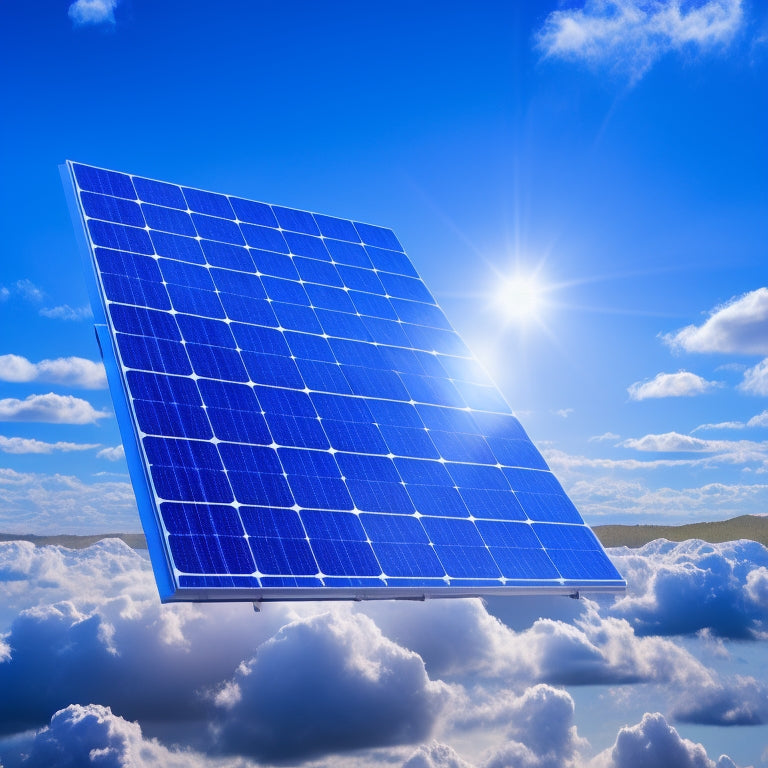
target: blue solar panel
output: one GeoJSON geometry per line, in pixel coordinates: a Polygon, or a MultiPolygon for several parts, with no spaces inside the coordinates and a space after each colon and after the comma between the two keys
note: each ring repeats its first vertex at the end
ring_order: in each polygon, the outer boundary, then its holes
{"type": "Polygon", "coordinates": [[[74,215],[82,225],[98,333],[139,508],[161,596],[164,600],[376,598],[622,590],[624,582],[492,382],[452,328],[390,229],[248,200],[69,162],[63,172],[74,215]]]}

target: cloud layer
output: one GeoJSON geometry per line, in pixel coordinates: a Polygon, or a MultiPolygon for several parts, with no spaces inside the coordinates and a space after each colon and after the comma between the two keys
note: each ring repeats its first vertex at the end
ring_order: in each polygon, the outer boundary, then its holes
{"type": "Polygon", "coordinates": [[[48,359],[33,363],[23,356],[12,354],[0,355],[0,380],[17,383],[42,382],[57,383],[78,388],[93,389],[102,389],[107,387],[106,377],[103,364],[79,357],[48,359]]]}
{"type": "Polygon", "coordinates": [[[0,532],[45,534],[58,533],[65,531],[84,534],[108,531],[135,532],[140,528],[133,489],[127,480],[103,481],[88,483],[75,476],[26,472],[0,467],[0,532]]]}
{"type": "MultiPolygon", "coordinates": [[[[30,438],[10,437],[0,435],[0,452],[11,454],[50,454],[56,452],[68,452],[90,450],[101,446],[98,444],[75,443],[60,441],[53,443],[30,438]]],[[[100,454],[105,452],[101,450],[100,454]]]]}
{"type": "Polygon", "coordinates": [[[698,52],[727,46],[743,24],[742,0],[709,0],[694,6],[675,0],[656,0],[650,3],[639,0],[587,0],[582,9],[572,9],[552,12],[546,19],[538,37],[538,45],[546,57],[583,62],[625,73],[636,83],[664,54],[689,50],[698,52]]]}
{"type": "Polygon", "coordinates": [[[149,562],[115,539],[82,550],[34,546],[26,542],[0,543],[0,683],[1,763],[7,768],[44,764],[64,768],[95,754],[104,766],[250,766],[262,762],[384,766],[403,764],[410,768],[576,768],[636,768],[639,742],[649,751],[679,755],[679,765],[715,767],[701,746],[683,739],[667,721],[726,724],[768,722],[768,692],[757,678],[717,673],[673,638],[685,633],[695,648],[702,631],[722,637],[761,638],[768,624],[768,550],[748,541],[716,546],[693,542],[677,546],[662,541],[641,550],[612,552],[632,586],[626,598],[575,601],[558,598],[472,600],[355,604],[266,604],[258,617],[244,604],[159,605],[149,562]],[[631,691],[638,682],[658,686],[661,712],[620,730],[615,743],[590,762],[594,748],[578,732],[579,713],[566,686],[591,686],[598,682],[631,691]]]}

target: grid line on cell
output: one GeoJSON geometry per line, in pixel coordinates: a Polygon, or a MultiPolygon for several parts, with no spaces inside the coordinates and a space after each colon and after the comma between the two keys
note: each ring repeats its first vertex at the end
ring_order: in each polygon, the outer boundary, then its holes
{"type": "Polygon", "coordinates": [[[95,293],[94,314],[106,329],[104,354],[151,556],[163,599],[271,599],[318,595],[367,598],[418,593],[453,595],[526,587],[569,593],[581,583],[619,590],[622,580],[496,389],[453,329],[390,229],[72,163],[68,164],[75,212],[82,222],[95,293]]]}

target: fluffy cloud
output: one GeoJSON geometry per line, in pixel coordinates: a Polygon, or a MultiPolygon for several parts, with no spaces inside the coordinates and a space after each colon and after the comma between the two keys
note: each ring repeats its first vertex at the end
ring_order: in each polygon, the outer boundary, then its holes
{"type": "Polygon", "coordinates": [[[743,17],[741,0],[709,0],[693,7],[684,7],[680,0],[660,0],[650,3],[639,0],[587,0],[582,9],[553,11],[546,19],[538,37],[538,43],[545,56],[605,66],[628,73],[631,80],[636,81],[667,52],[691,49],[698,51],[728,44],[741,26],[743,17]]]}
{"type": "Polygon", "coordinates": [[[106,387],[107,383],[103,364],[79,357],[71,357],[42,360],[38,363],[32,363],[25,357],[13,354],[0,355],[0,380],[18,383],[26,383],[36,381],[42,381],[62,384],[74,387],[89,389],[101,389],[106,387]]]}
{"type": "Polygon", "coordinates": [[[641,451],[658,452],[709,452],[717,450],[716,441],[709,441],[673,432],[662,434],[650,434],[638,439],[633,438],[623,441],[620,445],[641,451]]]}
{"type": "Polygon", "coordinates": [[[765,410],[758,414],[752,417],[747,422],[734,421],[715,423],[710,423],[699,425],[691,431],[693,432],[708,430],[738,430],[748,428],[758,428],[768,426],[768,410],[765,410]]]}
{"type": "MultiPolygon", "coordinates": [[[[669,706],[682,719],[704,723],[768,722],[768,711],[761,702],[768,699],[768,688],[750,678],[720,678],[683,647],[666,638],[635,631],[641,608],[601,606],[589,600],[537,599],[527,604],[525,599],[511,601],[499,598],[487,600],[488,609],[519,629],[514,630],[489,614],[480,601],[439,601],[393,610],[391,606],[373,604],[357,609],[373,616],[384,633],[417,652],[424,660],[431,678],[472,681],[473,689],[453,703],[453,723],[461,730],[498,727],[520,719],[517,709],[519,698],[506,689],[494,693],[500,684],[513,690],[534,683],[553,685],[630,685],[642,682],[667,686],[673,693],[669,706]],[[480,681],[493,681],[491,688],[480,681]],[[544,613],[553,617],[536,619],[544,613]]],[[[692,634],[710,626],[715,635],[724,623],[718,613],[709,611],[728,600],[699,600],[707,586],[686,592],[686,612],[694,618],[684,630],[692,634]]],[[[670,613],[678,603],[662,599],[643,613],[644,620],[674,634],[670,613]]],[[[650,604],[649,594],[655,585],[638,575],[639,589],[631,595],[637,602],[650,604]]],[[[742,623],[758,629],[761,613],[754,607],[743,606],[742,623]]],[[[513,743],[506,751],[507,758],[522,751],[513,743]]],[[[724,571],[718,576],[726,581],[732,575],[724,571]]],[[[765,549],[755,545],[767,557],[765,549]]]]}
{"type": "Polygon", "coordinates": [[[58,319],[68,321],[78,321],[92,318],[93,316],[90,306],[84,306],[73,308],[66,304],[53,307],[47,307],[40,309],[39,315],[53,319],[58,319]]]}
{"type": "MultiPolygon", "coordinates": [[[[183,756],[187,765],[218,765],[230,755],[242,767],[252,758],[295,762],[311,755],[341,766],[347,758],[329,757],[342,750],[364,749],[366,764],[381,766],[405,761],[409,768],[470,768],[455,750],[496,733],[484,757],[471,754],[477,765],[551,768],[582,764],[589,747],[577,734],[572,696],[554,685],[632,684],[641,681],[661,686],[669,715],[700,723],[764,722],[766,689],[752,678],[721,678],[673,640],[643,633],[641,626],[671,629],[669,616],[675,605],[656,577],[668,565],[682,566],[684,552],[696,569],[711,571],[712,579],[685,593],[689,611],[701,614],[685,631],[701,626],[719,630],[720,605],[700,598],[720,581],[732,600],[741,588],[742,623],[751,634],[765,617],[768,551],[756,544],[687,547],[672,557],[673,544],[614,555],[631,584],[630,604],[549,598],[487,601],[492,617],[481,600],[354,604],[265,604],[257,617],[247,604],[159,605],[149,562],[114,538],[80,551],[15,542],[0,544],[0,685],[0,723],[7,735],[0,758],[7,768],[26,765],[24,754],[38,754],[45,765],[49,749],[80,756],[79,744],[111,766],[175,765],[183,756]],[[177,753],[141,733],[187,745],[193,752],[177,753]],[[401,745],[427,741],[434,731],[441,742],[422,745],[409,754],[401,745]],[[168,729],[168,712],[176,717],[168,729]]],[[[363,764],[359,752],[347,764],[363,764]]]]}
{"type": "Polygon", "coordinates": [[[75,25],[100,24],[104,23],[115,24],[114,10],[118,3],[118,0],[76,0],[70,6],[67,13],[75,25]]]}
{"type": "Polygon", "coordinates": [[[131,532],[140,529],[134,494],[130,484],[123,481],[105,481],[87,483],[74,476],[19,472],[6,468],[0,468],[0,531],[24,533],[47,534],[65,531],[76,533],[102,533],[106,531],[118,531],[131,532]]]}
{"type": "Polygon", "coordinates": [[[59,395],[52,392],[44,395],[30,395],[23,400],[15,398],[8,398],[0,399],[0,421],[25,422],[38,422],[68,424],[85,424],[96,423],[99,419],[109,417],[111,412],[104,410],[98,411],[87,401],[71,395],[59,395]]]}
{"type": "Polygon", "coordinates": [[[507,743],[485,762],[484,768],[568,768],[575,765],[580,752],[588,744],[579,737],[574,722],[574,701],[567,692],[547,685],[538,685],[526,690],[508,709],[510,726],[507,743]]]}
{"type": "Polygon", "coordinates": [[[193,768],[207,764],[203,758],[189,751],[170,750],[156,741],[144,738],[139,725],[114,715],[108,707],[92,704],[84,706],[73,704],[54,714],[48,726],[17,741],[13,750],[4,749],[0,743],[0,755],[5,761],[6,768],[78,768],[89,765],[97,765],[101,768],[193,768]]]}
{"type": "Polygon", "coordinates": [[[56,547],[35,548],[26,542],[0,543],[0,603],[5,611],[15,608],[5,640],[11,654],[0,666],[0,690],[15,692],[0,699],[0,730],[7,733],[43,725],[57,711],[74,702],[96,702],[110,706],[117,715],[145,723],[165,720],[172,711],[177,722],[200,730],[200,721],[206,721],[212,705],[199,693],[229,677],[241,661],[252,656],[260,644],[296,615],[288,609],[278,608],[254,622],[250,605],[206,605],[203,610],[194,604],[160,605],[149,562],[115,539],[103,541],[83,551],[74,551],[56,547]]]}
{"type": "Polygon", "coordinates": [[[768,610],[768,568],[761,566],[750,571],[747,575],[745,588],[748,597],[755,605],[760,606],[768,610]]]}
{"type": "Polygon", "coordinates": [[[117,446],[103,449],[97,453],[97,457],[105,459],[112,462],[120,461],[125,458],[125,452],[122,444],[117,446]]]}
{"type": "Polygon", "coordinates": [[[31,438],[9,437],[0,435],[0,452],[12,454],[48,454],[56,452],[68,452],[90,450],[100,447],[99,444],[85,444],[59,441],[54,443],[46,442],[31,438]]]}
{"type": "Polygon", "coordinates": [[[717,764],[709,758],[703,746],[681,737],[675,729],[669,725],[661,714],[646,713],[639,724],[622,728],[619,732],[614,746],[596,758],[592,768],[646,768],[650,766],[657,768],[735,768],[734,763],[726,756],[721,757],[717,764]]]}
{"type": "Polygon", "coordinates": [[[594,442],[615,441],[619,440],[621,436],[615,433],[610,432],[606,432],[600,435],[589,437],[589,442],[594,442]]]}
{"type": "Polygon", "coordinates": [[[256,657],[240,665],[235,676],[220,689],[215,699],[220,713],[216,728],[218,749],[225,753],[245,754],[269,761],[282,761],[368,747],[416,743],[428,738],[446,701],[448,690],[444,684],[430,681],[419,656],[387,639],[369,617],[333,612],[290,623],[259,648],[256,657]]]}
{"type": "Polygon", "coordinates": [[[768,357],[752,368],[744,372],[743,380],[739,385],[739,389],[749,394],[760,395],[765,396],[768,392],[768,357]]]}
{"type": "Polygon", "coordinates": [[[716,683],[712,685],[700,686],[694,691],[684,691],[673,705],[671,715],[680,722],[715,725],[760,725],[768,723],[768,686],[750,676],[738,676],[727,685],[716,683]]]}
{"type": "Polygon", "coordinates": [[[27,279],[21,279],[14,284],[9,292],[11,294],[16,294],[25,300],[35,303],[42,301],[45,295],[43,291],[31,281],[27,279]]]}
{"type": "Polygon", "coordinates": [[[434,741],[427,745],[422,745],[407,759],[401,768],[472,768],[472,766],[464,760],[449,746],[434,741]]]}
{"type": "Polygon", "coordinates": [[[459,677],[467,674],[488,677],[504,676],[507,680],[518,662],[523,666],[513,632],[498,619],[491,615],[478,598],[456,601],[437,600],[419,604],[404,604],[394,611],[387,603],[371,602],[355,609],[372,618],[385,634],[399,644],[416,651],[423,660],[431,677],[459,677]]]}
{"type": "Polygon", "coordinates": [[[715,308],[701,326],[690,325],[674,333],[662,337],[667,344],[674,349],[688,352],[768,355],[768,288],[763,287],[735,298],[715,308]]]}
{"type": "Polygon", "coordinates": [[[638,401],[652,398],[683,397],[699,395],[721,386],[718,382],[711,382],[693,373],[685,371],[674,373],[659,373],[652,380],[632,383],[628,388],[630,399],[638,401]]]}
{"type": "Polygon", "coordinates": [[[763,591],[768,572],[768,550],[757,542],[741,541],[714,545],[696,540],[678,543],[658,539],[637,550],[611,550],[612,557],[620,571],[632,585],[632,589],[609,609],[611,615],[627,619],[639,635],[667,635],[692,634],[707,628],[717,636],[740,639],[761,637],[768,629],[768,608],[763,591]]]}

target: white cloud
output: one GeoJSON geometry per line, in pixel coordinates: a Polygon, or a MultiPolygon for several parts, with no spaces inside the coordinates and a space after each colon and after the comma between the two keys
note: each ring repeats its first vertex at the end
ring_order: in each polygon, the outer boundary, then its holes
{"type": "Polygon", "coordinates": [[[611,549],[611,555],[616,566],[632,586],[627,595],[616,601],[609,611],[611,615],[628,620],[639,635],[692,635],[706,628],[715,636],[737,639],[759,638],[768,630],[768,600],[764,600],[764,587],[768,579],[768,549],[755,542],[743,541],[715,544],[695,540],[678,543],[658,540],[636,550],[611,549]]]}
{"type": "Polygon", "coordinates": [[[31,281],[27,279],[21,279],[16,282],[13,287],[13,292],[19,295],[26,300],[35,303],[42,301],[44,297],[44,292],[31,281]]]}
{"type": "Polygon", "coordinates": [[[742,391],[751,394],[764,396],[768,394],[768,357],[752,368],[744,372],[744,377],[738,388],[742,391]]]}
{"type": "Polygon", "coordinates": [[[470,768],[456,752],[495,733],[481,764],[522,768],[561,768],[584,764],[589,747],[578,735],[572,697],[556,685],[656,683],[667,712],[697,722],[745,722],[748,715],[761,722],[765,687],[750,678],[720,678],[680,644],[666,637],[640,636],[631,623],[643,614],[646,625],[667,626],[681,582],[664,586],[655,578],[666,565],[680,577],[686,568],[709,574],[695,589],[684,592],[685,610],[703,626],[720,621],[722,604],[742,594],[740,611],[751,600],[749,631],[766,606],[762,601],[766,549],[748,542],[678,550],[673,559],[669,542],[658,542],[659,549],[623,553],[620,568],[627,569],[636,606],[624,616],[611,615],[611,604],[551,597],[527,603],[498,598],[494,603],[521,627],[513,630],[488,613],[480,600],[361,604],[266,604],[256,618],[247,604],[159,604],[149,561],[113,538],[83,550],[34,546],[27,542],[0,543],[0,691],[0,730],[20,735],[0,741],[0,759],[7,768],[52,762],[24,763],[24,754],[59,744],[62,754],[75,754],[79,744],[96,751],[107,766],[153,766],[149,758],[174,766],[178,753],[144,736],[141,732],[189,746],[187,765],[220,765],[223,750],[242,768],[256,755],[293,763],[309,754],[323,759],[323,765],[393,765],[405,761],[409,768],[470,768]],[[706,602],[702,595],[720,589],[721,603],[706,602]],[[335,752],[352,749],[369,750],[339,759],[335,752]],[[412,753],[397,745],[428,741],[412,753]],[[534,618],[551,609],[561,618],[534,618]],[[441,743],[429,742],[434,729],[441,743]]]}
{"type": "Polygon", "coordinates": [[[697,52],[728,44],[742,25],[743,16],[741,0],[709,0],[695,7],[684,7],[680,0],[657,0],[651,3],[640,0],[586,0],[583,9],[556,11],[549,14],[538,36],[538,44],[545,56],[605,66],[628,74],[631,81],[636,82],[667,52],[691,50],[697,52]]]}
{"type": "Polygon", "coordinates": [[[15,398],[8,398],[0,399],[0,421],[23,422],[38,422],[68,424],[85,424],[96,423],[99,419],[106,418],[111,415],[109,411],[96,411],[88,401],[69,395],[59,395],[51,392],[43,395],[30,395],[23,400],[15,398]]]}
{"type": "Polygon", "coordinates": [[[45,298],[45,293],[31,281],[27,279],[22,279],[17,281],[10,286],[0,286],[0,302],[4,302],[15,296],[19,297],[23,300],[32,303],[39,303],[45,298]]]}
{"type": "Polygon", "coordinates": [[[730,421],[728,422],[708,423],[700,425],[691,430],[691,434],[698,431],[715,430],[736,430],[743,429],[747,426],[746,422],[730,421]]]}
{"type": "Polygon", "coordinates": [[[200,768],[211,764],[203,757],[188,750],[168,749],[155,740],[145,738],[138,723],[128,721],[113,714],[110,708],[96,704],[81,705],[72,704],[53,715],[48,726],[15,742],[14,752],[5,751],[0,744],[0,754],[6,762],[6,768],[35,768],[40,765],[49,768],[72,768],[76,766],[97,765],[101,768],[200,768]]]}
{"type": "Polygon", "coordinates": [[[762,725],[768,723],[768,686],[750,676],[738,676],[728,684],[703,685],[693,690],[683,691],[671,708],[670,714],[676,721],[700,724],[725,726],[740,725],[762,725]]]}
{"type": "Polygon", "coordinates": [[[177,723],[193,723],[199,732],[201,718],[206,721],[213,705],[200,694],[230,677],[242,660],[250,658],[258,646],[298,615],[290,606],[269,606],[256,619],[248,604],[160,605],[149,561],[113,538],[79,551],[55,547],[35,547],[27,542],[0,543],[0,631],[5,631],[11,657],[0,665],[0,732],[7,733],[44,725],[55,712],[73,702],[95,701],[110,706],[117,715],[145,723],[163,721],[172,712],[177,723]]]}
{"type": "Polygon", "coordinates": [[[17,383],[26,383],[36,381],[43,381],[90,389],[100,389],[106,387],[106,377],[103,364],[79,357],[72,357],[49,359],[42,360],[38,363],[33,363],[23,356],[12,354],[0,355],[0,380],[17,383]]]}
{"type": "Polygon", "coordinates": [[[768,410],[765,410],[760,413],[750,418],[747,422],[746,426],[749,428],[764,427],[768,427],[768,410]]]}
{"type": "Polygon", "coordinates": [[[97,453],[97,457],[105,459],[114,462],[123,460],[125,458],[125,454],[123,444],[116,446],[103,449],[97,453]]]}
{"type": "Polygon", "coordinates": [[[717,449],[718,442],[704,440],[673,432],[662,434],[651,434],[638,438],[627,439],[621,443],[622,446],[641,451],[658,452],[711,452],[717,449]]]}
{"type": "Polygon", "coordinates": [[[85,444],[59,441],[54,443],[46,442],[35,439],[15,437],[7,437],[0,434],[0,451],[9,454],[50,454],[56,452],[67,452],[91,450],[99,447],[99,444],[85,444]]]}
{"type": "Polygon", "coordinates": [[[422,745],[403,763],[402,768],[472,768],[472,766],[460,757],[450,746],[433,741],[428,744],[422,745]]]}
{"type": "Polygon", "coordinates": [[[107,531],[132,532],[139,530],[140,526],[134,494],[130,483],[122,481],[107,481],[86,483],[76,477],[58,474],[24,473],[0,467],[0,531],[20,533],[46,534],[66,532],[75,533],[103,533],[107,531]]]}
{"type": "Polygon", "coordinates": [[[362,615],[334,612],[292,622],[259,647],[256,656],[240,665],[234,677],[221,689],[216,700],[220,713],[215,726],[218,749],[227,754],[244,754],[273,763],[368,747],[417,743],[429,737],[449,695],[446,684],[429,680],[421,657],[386,638],[372,620],[362,615]]]}
{"type": "Polygon", "coordinates": [[[758,414],[752,417],[746,422],[734,421],[702,424],[693,429],[692,432],[708,430],[738,430],[748,428],[757,428],[768,427],[768,410],[765,410],[758,414]]]}
{"type": "MultiPolygon", "coordinates": [[[[707,454],[697,458],[662,458],[646,460],[634,459],[612,459],[579,455],[570,455],[555,449],[548,449],[541,452],[544,458],[563,483],[567,478],[573,483],[584,479],[583,475],[585,471],[590,473],[601,470],[610,471],[619,470],[637,473],[669,468],[692,467],[710,467],[725,464],[757,464],[757,471],[765,471],[768,460],[768,443],[749,441],[701,441],[707,444],[707,449],[701,448],[698,453],[707,454]]],[[[639,438],[636,442],[645,445],[642,449],[628,441],[621,444],[640,450],[652,450],[653,445],[661,447],[664,436],[646,436],[652,439],[639,438]]],[[[664,450],[671,450],[674,443],[673,438],[666,441],[668,447],[664,450]]],[[[682,440],[678,442],[678,451],[688,441],[682,440]]],[[[709,484],[713,487],[718,484],[709,484]]]]}
{"type": "Polygon", "coordinates": [[[745,590],[748,597],[754,604],[761,606],[768,611],[768,568],[761,566],[749,572],[747,576],[745,590]]]}
{"type": "Polygon", "coordinates": [[[717,460],[722,463],[768,462],[768,442],[716,440],[707,440],[674,432],[660,434],[651,434],[638,438],[627,439],[619,445],[644,452],[689,452],[717,454],[717,460]]]}
{"type": "Polygon", "coordinates": [[[663,335],[663,340],[673,349],[687,352],[768,355],[768,288],[762,287],[756,290],[734,298],[712,310],[706,321],[700,326],[690,325],[674,333],[663,335]]]}
{"type": "Polygon", "coordinates": [[[48,308],[42,308],[38,314],[53,319],[59,319],[67,321],[76,321],[93,318],[93,315],[90,306],[83,306],[74,308],[66,304],[48,308]]]}
{"type": "Polygon", "coordinates": [[[744,514],[763,514],[768,507],[768,483],[707,483],[698,487],[655,487],[644,476],[665,468],[695,467],[706,468],[719,465],[744,463],[745,467],[756,466],[758,472],[765,471],[766,457],[762,448],[758,451],[734,451],[721,454],[702,454],[695,458],[664,458],[649,460],[592,458],[550,449],[543,452],[544,458],[562,483],[579,510],[595,523],[602,517],[610,516],[612,522],[634,523],[641,519],[672,523],[725,519],[744,514]],[[630,478],[618,473],[632,473],[630,478]]]}
{"type": "Polygon", "coordinates": [[[564,419],[566,419],[574,412],[574,408],[565,408],[554,411],[554,413],[564,419]]]}
{"type": "Polygon", "coordinates": [[[624,727],[619,732],[614,746],[597,757],[592,764],[593,768],[646,768],[650,766],[657,768],[730,768],[733,764],[728,757],[721,757],[717,764],[707,756],[706,751],[702,745],[681,737],[675,729],[667,723],[666,719],[659,713],[646,713],[637,725],[624,727]]]}
{"type": "Polygon", "coordinates": [[[619,440],[621,436],[618,434],[610,432],[606,432],[600,435],[589,437],[589,442],[594,442],[615,441],[619,440]]]}
{"type": "Polygon", "coordinates": [[[492,754],[486,762],[484,768],[568,768],[576,765],[579,752],[587,746],[587,742],[579,737],[574,722],[574,701],[566,691],[541,684],[530,688],[508,707],[507,714],[509,723],[508,742],[499,750],[492,754]]]}
{"type": "Polygon", "coordinates": [[[721,385],[717,382],[708,381],[693,373],[686,371],[680,371],[676,373],[659,373],[652,380],[634,383],[627,388],[631,399],[639,401],[651,398],[657,398],[693,396],[705,393],[721,385]]]}
{"type": "Polygon", "coordinates": [[[70,6],[67,13],[76,25],[98,24],[105,23],[115,24],[114,10],[118,3],[118,0],[76,0],[70,6]]]}

